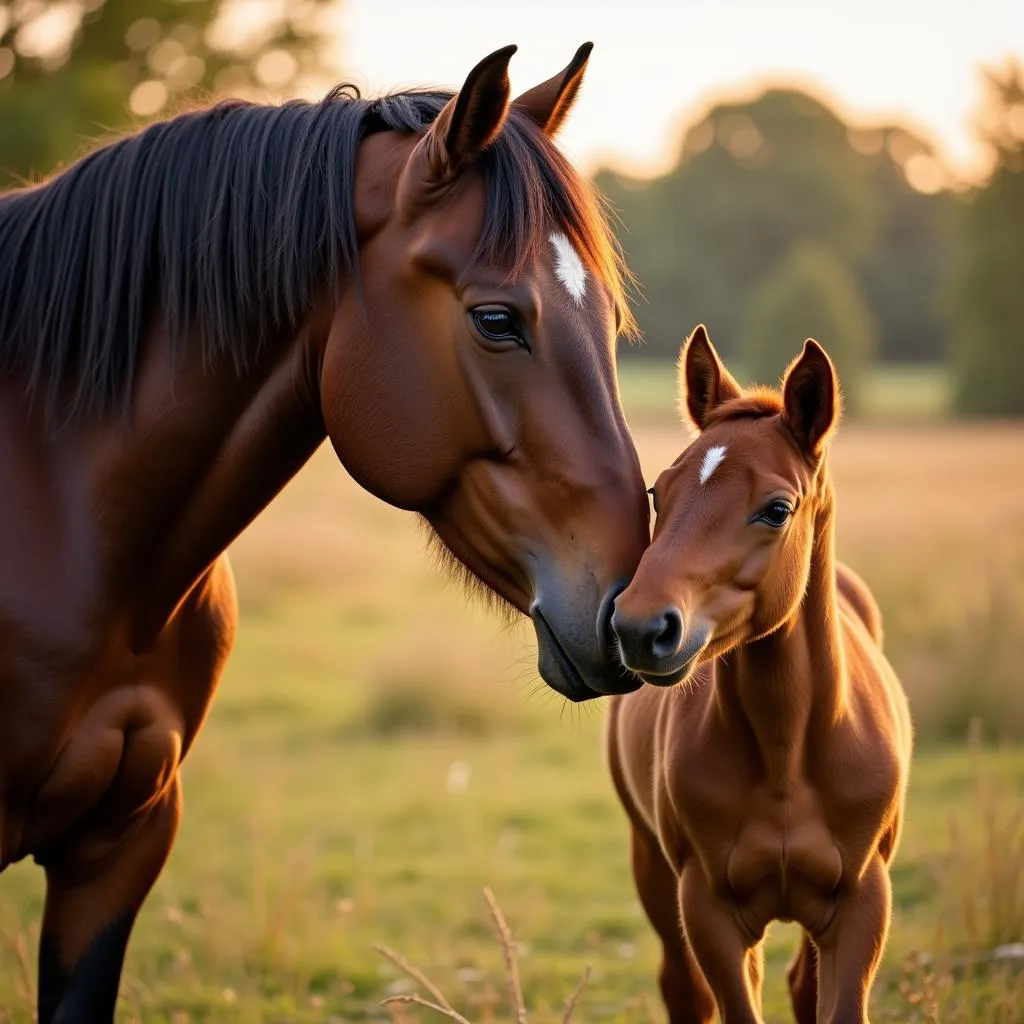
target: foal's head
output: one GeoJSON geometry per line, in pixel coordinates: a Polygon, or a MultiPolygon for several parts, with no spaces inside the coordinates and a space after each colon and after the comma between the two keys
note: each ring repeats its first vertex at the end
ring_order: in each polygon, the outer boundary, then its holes
{"type": "Polygon", "coordinates": [[[775,630],[794,613],[804,594],[808,578],[818,510],[829,497],[824,455],[840,407],[836,376],[828,355],[811,339],[785,373],[781,393],[761,388],[744,391],[721,363],[702,326],[694,331],[680,358],[681,401],[700,435],[652,487],[657,518],[653,540],[630,586],[616,600],[613,624],[626,666],[650,683],[667,686],[687,678],[698,664],[775,630]]]}
{"type": "Polygon", "coordinates": [[[574,701],[637,686],[613,656],[610,628],[611,602],[631,576],[649,539],[648,513],[640,467],[619,403],[614,360],[614,338],[628,316],[609,230],[589,189],[551,142],[574,100],[591,49],[587,44],[563,72],[512,102],[507,72],[512,46],[481,61],[456,95],[441,99],[425,131],[402,130],[402,102],[428,104],[430,96],[384,98],[380,105],[381,128],[361,142],[355,189],[361,277],[334,312],[321,370],[321,400],[328,433],[341,459],[363,486],[394,505],[417,511],[426,519],[448,552],[490,591],[532,618],[538,638],[541,674],[551,686],[574,701]]]}

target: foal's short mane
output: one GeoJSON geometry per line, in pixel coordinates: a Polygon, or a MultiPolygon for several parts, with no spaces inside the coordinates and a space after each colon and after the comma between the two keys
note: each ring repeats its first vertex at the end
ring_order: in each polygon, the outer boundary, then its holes
{"type": "Polygon", "coordinates": [[[756,386],[746,390],[741,397],[728,400],[715,407],[706,414],[705,429],[713,425],[740,419],[758,419],[771,417],[780,414],[783,409],[782,396],[778,391],[766,386],[756,386]]]}
{"type": "MultiPolygon", "coordinates": [[[[96,150],[44,184],[0,195],[0,370],[23,373],[31,396],[40,396],[48,416],[59,410],[68,419],[125,404],[151,315],[159,307],[174,350],[180,353],[187,333],[198,332],[206,365],[226,354],[241,371],[261,345],[296,329],[323,291],[359,271],[353,197],[357,145],[377,131],[423,132],[451,96],[451,92],[412,90],[367,101],[351,86],[338,86],[318,103],[296,102],[272,106],[230,101],[160,122],[96,150]]],[[[513,111],[497,140],[480,158],[488,203],[476,259],[520,270],[557,224],[612,289],[622,323],[631,326],[623,285],[623,270],[605,215],[589,185],[527,117],[513,111]]]]}

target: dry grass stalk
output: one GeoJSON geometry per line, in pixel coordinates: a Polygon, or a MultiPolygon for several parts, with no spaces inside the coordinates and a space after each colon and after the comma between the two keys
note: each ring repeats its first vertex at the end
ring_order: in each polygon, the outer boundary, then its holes
{"type": "Polygon", "coordinates": [[[579,983],[574,991],[567,1000],[563,1012],[562,1024],[570,1024],[573,1014],[584,989],[588,983],[591,975],[591,968],[588,963],[585,967],[579,983]]]}
{"type": "Polygon", "coordinates": [[[437,985],[428,978],[422,971],[415,967],[399,954],[382,944],[374,944],[372,948],[391,962],[403,973],[426,990],[433,997],[434,1002],[428,1001],[417,995],[396,995],[383,1000],[381,1005],[413,1004],[428,1008],[462,1024],[470,1024],[470,1022],[455,1010],[437,985]]]}
{"type": "Polygon", "coordinates": [[[949,817],[949,851],[944,862],[944,891],[959,917],[961,944],[965,939],[975,957],[979,949],[989,950],[1024,940],[1024,815],[1015,791],[988,768],[984,759],[981,721],[974,719],[968,737],[973,791],[969,814],[954,814],[949,817]]]}
{"type": "Polygon", "coordinates": [[[485,888],[484,893],[503,951],[512,1005],[515,1011],[517,1024],[527,1024],[527,1018],[518,969],[518,960],[516,954],[515,945],[511,932],[490,888],[485,888]]]}
{"type": "Polygon", "coordinates": [[[404,957],[382,944],[374,944],[372,948],[391,962],[403,973],[422,987],[442,1006],[451,1009],[450,1005],[440,988],[434,983],[421,971],[407,961],[404,957]]]}
{"type": "Polygon", "coordinates": [[[414,1005],[429,1009],[462,1024],[471,1024],[468,1020],[447,1004],[443,1005],[429,1001],[415,994],[406,994],[389,997],[381,1001],[381,1005],[388,1006],[404,1004],[409,1005],[414,1005]]]}
{"type": "MultiPolygon", "coordinates": [[[[390,996],[380,1002],[391,1010],[400,1024],[404,1018],[398,1007],[412,1005],[428,1009],[461,1024],[472,1024],[469,1020],[457,1011],[436,984],[399,954],[382,944],[374,944],[372,948],[433,997],[429,999],[415,993],[390,996]]],[[[506,920],[490,889],[485,887],[484,894],[503,952],[507,983],[517,1024],[527,1024],[527,1016],[519,973],[515,942],[506,920]]],[[[561,1024],[571,1024],[572,1017],[591,975],[591,967],[587,965],[576,988],[565,1002],[561,1024]]]]}
{"type": "Polygon", "coordinates": [[[18,930],[13,935],[4,930],[0,930],[0,937],[14,955],[18,968],[21,990],[27,1004],[32,1006],[36,1003],[35,980],[35,972],[32,966],[28,948],[28,942],[24,931],[18,930]]]}

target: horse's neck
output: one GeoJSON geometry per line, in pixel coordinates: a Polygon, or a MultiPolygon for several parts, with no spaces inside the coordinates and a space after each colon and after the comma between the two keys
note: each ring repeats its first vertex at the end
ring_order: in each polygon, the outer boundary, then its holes
{"type": "MultiPolygon", "coordinates": [[[[145,606],[149,610],[137,625],[138,644],[146,643],[201,573],[246,527],[301,468],[327,436],[321,404],[321,377],[326,341],[338,312],[338,297],[331,292],[311,312],[295,337],[268,347],[262,363],[240,376],[228,358],[211,374],[199,358],[181,361],[188,379],[174,382],[171,392],[188,396],[193,419],[202,418],[205,425],[201,439],[189,424],[190,416],[175,399],[163,403],[171,437],[184,433],[186,444],[171,442],[170,461],[182,461],[182,447],[191,449],[187,457],[191,470],[178,482],[167,483],[167,473],[158,481],[172,490],[160,505],[177,510],[176,518],[169,524],[159,523],[157,567],[149,574],[145,606]]],[[[360,162],[355,181],[356,226],[361,238],[370,237],[389,218],[397,179],[416,137],[390,132],[374,133],[360,144],[360,162]]],[[[158,345],[150,360],[158,394],[165,399],[167,354],[158,345]]]]}
{"type": "Polygon", "coordinates": [[[716,704],[727,720],[746,722],[756,739],[766,774],[783,784],[799,772],[809,733],[829,728],[844,716],[847,702],[846,677],[839,622],[835,573],[833,492],[829,481],[817,511],[808,581],[804,597],[790,618],[768,636],[741,646],[716,661],[714,671],[716,704]]]}
{"type": "Polygon", "coordinates": [[[127,481],[136,497],[116,509],[119,559],[128,568],[120,574],[133,596],[135,645],[145,647],[198,578],[301,468],[325,437],[317,384],[317,372],[307,331],[270,354],[260,367],[241,375],[228,363],[207,370],[198,359],[183,361],[180,377],[171,382],[162,368],[167,365],[158,345],[137,380],[135,425],[127,435],[115,431],[103,439],[111,457],[103,460],[96,476],[110,479],[111,490],[127,481]],[[135,567],[146,566],[140,578],[135,567]]]}

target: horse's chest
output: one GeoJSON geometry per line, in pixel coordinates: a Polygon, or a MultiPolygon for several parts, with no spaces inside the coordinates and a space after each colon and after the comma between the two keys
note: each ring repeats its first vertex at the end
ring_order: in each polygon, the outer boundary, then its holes
{"type": "Polygon", "coordinates": [[[116,623],[106,646],[97,642],[95,655],[49,678],[28,674],[6,684],[19,701],[9,701],[12,722],[33,722],[16,737],[0,718],[0,865],[62,842],[73,830],[115,831],[168,784],[203,719],[234,634],[235,610],[234,590],[226,559],[221,559],[191,593],[156,644],[148,651],[136,654],[125,641],[126,627],[116,623]],[[102,815],[90,814],[102,805],[102,815]]]}

